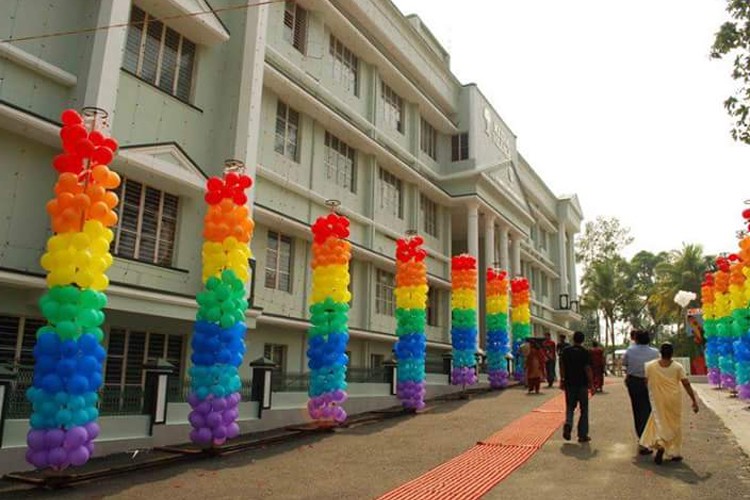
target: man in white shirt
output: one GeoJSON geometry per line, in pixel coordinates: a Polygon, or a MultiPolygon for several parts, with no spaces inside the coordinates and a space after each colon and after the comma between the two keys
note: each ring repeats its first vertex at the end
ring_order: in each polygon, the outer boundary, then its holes
{"type": "MultiPolygon", "coordinates": [[[[659,351],[649,346],[650,336],[648,332],[638,330],[633,332],[636,342],[629,347],[623,357],[623,365],[626,369],[626,377],[625,381],[630,397],[636,433],[639,441],[651,413],[651,407],[645,373],[645,364],[660,357],[659,351]]],[[[652,453],[650,449],[639,445],[639,454],[644,455],[652,453]]]]}

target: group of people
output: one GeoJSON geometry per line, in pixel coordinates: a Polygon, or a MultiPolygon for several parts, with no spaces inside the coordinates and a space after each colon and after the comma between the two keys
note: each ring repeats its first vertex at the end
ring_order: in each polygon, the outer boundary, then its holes
{"type": "MultiPolygon", "coordinates": [[[[545,332],[543,342],[529,337],[521,348],[524,366],[524,378],[529,394],[535,393],[539,395],[542,380],[546,379],[549,388],[553,387],[557,379],[556,370],[558,356],[570,345],[566,340],[565,336],[560,336],[557,344],[552,340],[551,333],[545,332]]],[[[594,341],[590,351],[594,390],[601,392],[603,388],[605,369],[605,354],[598,342],[594,341]]]]}
{"type": "MultiPolygon", "coordinates": [[[[666,457],[674,461],[682,460],[681,450],[682,438],[682,406],[680,386],[684,388],[691,399],[693,412],[698,412],[697,400],[682,365],[672,360],[674,347],[668,343],[662,344],[659,351],[649,346],[650,340],[649,332],[635,330],[631,336],[632,344],[624,354],[623,365],[627,371],[625,382],[630,397],[636,433],[638,437],[638,450],[641,455],[655,454],[654,462],[661,465],[666,457]]],[[[589,393],[592,397],[598,389],[594,366],[594,349],[588,350],[583,345],[585,338],[583,332],[575,332],[573,338],[575,345],[563,348],[559,353],[560,361],[560,388],[566,392],[566,418],[563,430],[563,439],[571,440],[575,408],[580,408],[577,430],[578,441],[582,443],[590,441],[588,414],[589,393]]]]}

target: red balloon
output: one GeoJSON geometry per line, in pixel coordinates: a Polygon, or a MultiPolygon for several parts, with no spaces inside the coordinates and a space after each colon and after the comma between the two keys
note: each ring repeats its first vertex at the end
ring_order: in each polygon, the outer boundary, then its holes
{"type": "Polygon", "coordinates": [[[247,175],[241,175],[239,179],[239,186],[243,189],[247,189],[251,187],[252,185],[252,179],[247,175]]]}
{"type": "Polygon", "coordinates": [[[243,192],[242,191],[238,191],[234,193],[233,200],[237,205],[244,205],[247,203],[248,199],[247,195],[243,192]]]}
{"type": "Polygon", "coordinates": [[[225,181],[227,186],[234,186],[238,184],[239,182],[239,175],[234,172],[230,172],[225,175],[225,181]]]}
{"type": "Polygon", "coordinates": [[[106,138],[100,131],[95,130],[90,133],[89,132],[88,138],[95,146],[99,146],[103,144],[103,143],[106,138]]]}
{"type": "Polygon", "coordinates": [[[61,173],[65,172],[68,165],[69,165],[68,156],[64,154],[54,156],[56,157],[53,160],[53,166],[57,171],[61,173]]]}
{"type": "Polygon", "coordinates": [[[104,139],[101,145],[110,149],[113,153],[116,152],[119,147],[119,146],[118,142],[113,138],[109,137],[104,139]]]}
{"type": "Polygon", "coordinates": [[[67,109],[61,113],[61,120],[64,125],[73,125],[82,123],[82,118],[78,112],[72,109],[67,109]]]}
{"type": "Polygon", "coordinates": [[[90,157],[94,151],[95,147],[91,141],[86,138],[77,141],[74,147],[76,153],[85,158],[90,157]]]}
{"type": "Polygon", "coordinates": [[[207,189],[210,191],[219,191],[223,189],[224,185],[223,181],[220,178],[216,177],[212,177],[208,179],[207,184],[207,189]]]}
{"type": "Polygon", "coordinates": [[[206,193],[205,198],[206,203],[210,205],[216,205],[221,202],[222,198],[222,196],[221,192],[217,191],[210,191],[206,193]]]}
{"type": "Polygon", "coordinates": [[[98,146],[93,152],[91,157],[95,164],[107,165],[111,163],[114,157],[113,152],[108,148],[102,146],[98,146]]]}

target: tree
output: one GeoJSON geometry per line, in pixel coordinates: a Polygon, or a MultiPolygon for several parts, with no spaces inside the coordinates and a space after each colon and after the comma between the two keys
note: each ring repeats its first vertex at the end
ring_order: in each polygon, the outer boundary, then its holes
{"type": "Polygon", "coordinates": [[[642,329],[653,329],[658,324],[660,319],[657,314],[653,301],[656,289],[656,267],[667,259],[667,252],[661,252],[656,254],[643,250],[632,257],[625,269],[625,286],[629,292],[625,298],[620,319],[630,324],[633,328],[642,329]]]}
{"type": "Polygon", "coordinates": [[[619,256],[621,251],[632,242],[633,238],[630,234],[630,229],[622,225],[617,217],[605,217],[599,216],[594,221],[585,223],[583,235],[578,240],[576,246],[576,261],[583,264],[586,269],[597,261],[619,256]]]}
{"type": "Polygon", "coordinates": [[[620,255],[593,261],[585,270],[582,280],[582,300],[584,308],[597,311],[605,325],[604,340],[605,347],[615,344],[615,324],[621,314],[624,305],[629,296],[630,291],[626,285],[626,275],[625,270],[627,263],[620,255]]]}
{"type": "Polygon", "coordinates": [[[731,19],[722,25],[716,35],[710,54],[712,58],[721,59],[730,55],[734,55],[732,77],[740,84],[734,95],[725,100],[724,105],[728,113],[735,121],[731,134],[734,140],[750,144],[750,3],[746,0],[728,0],[726,9],[731,19]]]}
{"type": "Polygon", "coordinates": [[[709,256],[704,256],[702,246],[697,244],[683,244],[682,249],[670,251],[665,260],[656,266],[656,275],[657,279],[655,292],[652,301],[656,315],[662,323],[682,324],[682,309],[674,302],[674,298],[678,291],[683,290],[696,293],[697,297],[692,305],[697,306],[700,302],[700,289],[705,273],[711,266],[714,259],[709,256]]]}

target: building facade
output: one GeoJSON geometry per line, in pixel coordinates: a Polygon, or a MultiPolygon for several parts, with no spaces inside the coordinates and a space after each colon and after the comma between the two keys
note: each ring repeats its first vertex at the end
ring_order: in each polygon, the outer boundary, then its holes
{"type": "Polygon", "coordinates": [[[250,199],[256,226],[251,246],[255,257],[246,360],[265,357],[277,362],[280,380],[304,380],[310,276],[310,224],[327,211],[325,200],[337,199],[352,223],[350,368],[366,378],[391,356],[394,338],[395,240],[414,228],[425,237],[430,288],[427,331],[429,367],[439,367],[442,354],[450,350],[449,322],[450,257],[463,251],[477,256],[482,270],[493,263],[531,280],[534,333],[568,333],[579,317],[569,303],[577,299],[573,244],[583,216],[576,196],[556,196],[516,149],[516,137],[475,85],[462,85],[451,72],[449,56],[417,16],[403,16],[389,0],[314,0],[282,1],[239,8],[230,0],[57,0],[42,3],[13,0],[3,5],[0,45],[0,235],[0,363],[30,366],[35,331],[42,321],[37,302],[45,287],[39,259],[51,230],[45,208],[56,177],[50,163],[59,148],[59,116],[62,109],[95,106],[109,111],[110,132],[122,146],[112,167],[123,176],[107,319],[105,385],[114,414],[128,404],[127,392],[136,399],[144,384],[143,363],[165,357],[184,379],[189,363],[189,343],[199,282],[204,179],[221,172],[225,158],[243,160],[256,181],[250,199]]]}

